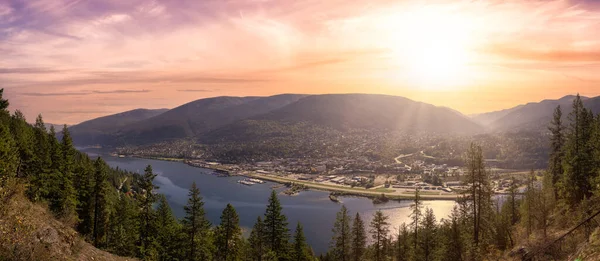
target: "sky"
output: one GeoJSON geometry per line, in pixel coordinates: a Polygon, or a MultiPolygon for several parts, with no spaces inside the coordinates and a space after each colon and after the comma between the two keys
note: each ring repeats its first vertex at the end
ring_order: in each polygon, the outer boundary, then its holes
{"type": "Polygon", "coordinates": [[[600,96],[600,1],[587,0],[497,1],[281,0],[0,0],[0,86],[11,103],[11,109],[20,109],[31,122],[41,112],[46,122],[74,124],[92,118],[138,108],[172,108],[200,98],[219,96],[263,96],[284,93],[372,93],[397,95],[437,105],[450,107],[467,114],[498,110],[529,102],[556,98],[577,93],[588,96],[600,96]]]}

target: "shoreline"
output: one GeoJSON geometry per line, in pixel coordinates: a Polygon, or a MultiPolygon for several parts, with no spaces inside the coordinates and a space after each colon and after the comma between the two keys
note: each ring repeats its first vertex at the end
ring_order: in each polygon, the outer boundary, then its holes
{"type": "MultiPolygon", "coordinates": [[[[353,196],[364,197],[372,199],[381,196],[382,194],[389,199],[394,200],[414,200],[414,193],[392,193],[383,191],[369,190],[362,188],[355,188],[316,183],[308,181],[303,181],[281,177],[272,174],[244,173],[233,173],[230,171],[223,168],[213,167],[209,165],[205,166],[196,166],[185,162],[185,159],[173,158],[154,157],[137,155],[128,155],[126,157],[175,162],[179,162],[192,167],[210,170],[218,172],[224,170],[229,172],[229,176],[241,176],[249,178],[253,178],[270,181],[280,184],[291,183],[289,182],[305,185],[310,189],[329,192],[340,192],[344,194],[344,196],[353,196]]],[[[421,193],[420,198],[428,200],[451,200],[456,201],[460,195],[459,194],[447,195],[437,195],[425,194],[421,193]]]]}

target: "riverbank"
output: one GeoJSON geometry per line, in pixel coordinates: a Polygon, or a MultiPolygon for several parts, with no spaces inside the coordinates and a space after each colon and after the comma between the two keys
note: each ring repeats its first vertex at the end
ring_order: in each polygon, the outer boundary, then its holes
{"type": "MultiPolygon", "coordinates": [[[[356,188],[337,186],[318,183],[285,178],[283,177],[265,174],[249,173],[244,174],[244,176],[254,178],[261,179],[283,184],[291,182],[304,185],[309,188],[312,189],[330,192],[341,192],[347,195],[360,196],[372,198],[383,194],[390,199],[403,200],[414,199],[414,193],[407,193],[389,189],[371,189],[371,190],[360,188],[356,188]]],[[[460,196],[456,194],[440,195],[421,193],[420,198],[430,200],[455,200],[460,196]]]]}
{"type": "MultiPolygon", "coordinates": [[[[180,162],[187,165],[198,168],[207,169],[215,171],[227,171],[229,176],[244,176],[250,178],[255,178],[269,181],[281,184],[292,183],[305,185],[309,189],[331,192],[340,192],[347,195],[357,196],[371,198],[378,197],[384,194],[387,198],[397,200],[409,200],[414,199],[414,192],[406,191],[400,191],[392,189],[382,188],[370,189],[366,189],[358,187],[351,187],[319,183],[308,181],[304,181],[293,179],[271,174],[262,174],[250,172],[243,172],[243,173],[227,170],[217,165],[214,166],[210,165],[195,166],[195,165],[186,163],[184,159],[174,158],[152,157],[145,156],[131,155],[131,157],[156,160],[176,162],[180,162]]],[[[457,194],[444,194],[427,191],[421,191],[420,195],[422,199],[433,200],[455,200],[460,196],[457,194]]]]}

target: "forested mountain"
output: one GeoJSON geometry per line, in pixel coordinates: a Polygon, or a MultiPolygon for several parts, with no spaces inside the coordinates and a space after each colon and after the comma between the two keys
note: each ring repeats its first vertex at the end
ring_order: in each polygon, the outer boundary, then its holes
{"type": "MultiPolygon", "coordinates": [[[[153,117],[149,117],[118,126],[106,126],[110,129],[104,139],[86,139],[83,133],[94,132],[89,130],[80,134],[74,130],[74,143],[81,145],[114,145],[153,143],[168,140],[192,137],[236,121],[271,111],[292,103],[305,96],[304,95],[284,94],[268,97],[216,97],[197,100],[167,111],[153,117]]],[[[79,129],[78,125],[71,127],[75,130],[79,129]]]]}
{"type": "Polygon", "coordinates": [[[242,121],[247,120],[259,123],[264,122],[284,126],[289,123],[300,123],[323,129],[329,128],[341,131],[361,129],[366,130],[397,131],[410,133],[419,132],[449,134],[470,134],[481,132],[482,128],[467,117],[450,109],[410,100],[402,97],[381,95],[359,94],[310,95],[283,94],[267,97],[220,97],[201,99],[173,109],[156,116],[122,125],[107,125],[102,127],[103,139],[94,138],[95,130],[85,123],[86,129],[78,125],[71,127],[75,143],[81,145],[92,145],[96,144],[112,146],[150,144],[164,141],[195,137],[201,140],[213,141],[217,139],[235,137],[215,137],[214,132],[221,129],[232,135],[252,127],[242,121]]]}
{"type": "MultiPolygon", "coordinates": [[[[137,109],[128,111],[98,118],[86,121],[68,128],[72,136],[75,141],[86,141],[82,144],[88,145],[101,143],[111,138],[114,131],[130,124],[133,124],[158,115],[159,115],[169,110],[167,109],[137,109]]],[[[61,128],[55,127],[56,129],[61,130],[62,126],[59,127],[61,128]]]]}
{"type": "Polygon", "coordinates": [[[472,134],[482,131],[481,127],[467,118],[449,109],[411,100],[403,97],[371,94],[327,94],[309,96],[294,103],[275,111],[255,118],[255,120],[262,120],[295,123],[304,122],[340,130],[353,129],[371,129],[401,131],[410,133],[421,132],[455,134],[472,134]]]}
{"type": "MultiPolygon", "coordinates": [[[[576,96],[571,95],[555,100],[545,100],[535,103],[530,103],[505,110],[477,115],[472,118],[481,123],[491,131],[501,132],[508,131],[526,131],[547,132],[548,123],[552,118],[552,113],[553,109],[560,105],[563,109],[563,113],[567,114],[571,112],[571,105],[576,96]]],[[[590,109],[595,113],[600,113],[600,97],[591,98],[581,97],[585,107],[590,109]]]]}

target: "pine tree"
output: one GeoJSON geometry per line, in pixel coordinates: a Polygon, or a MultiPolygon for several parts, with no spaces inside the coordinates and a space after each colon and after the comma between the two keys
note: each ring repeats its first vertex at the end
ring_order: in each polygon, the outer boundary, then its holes
{"type": "Polygon", "coordinates": [[[228,203],[221,216],[221,224],[216,228],[215,240],[217,252],[217,259],[225,261],[236,260],[240,257],[242,244],[242,232],[239,226],[239,217],[231,204],[228,203]]]}
{"type": "Polygon", "coordinates": [[[157,255],[156,250],[156,236],[154,223],[156,214],[153,208],[153,204],[157,201],[157,197],[154,191],[159,188],[153,184],[153,181],[156,176],[153,172],[152,166],[148,165],[143,176],[138,181],[138,186],[141,190],[142,194],[139,201],[140,207],[140,212],[139,219],[140,217],[139,257],[143,258],[149,256],[157,255]]]}
{"type": "Polygon", "coordinates": [[[433,254],[435,253],[436,243],[438,241],[437,236],[437,232],[436,219],[432,209],[426,208],[425,215],[422,221],[421,227],[420,246],[421,250],[420,252],[424,255],[419,260],[429,261],[433,259],[433,254]]]}
{"type": "Polygon", "coordinates": [[[163,261],[178,260],[182,260],[185,254],[181,251],[183,247],[181,243],[182,239],[182,229],[175,216],[174,216],[165,196],[160,194],[156,214],[157,238],[158,248],[159,260],[163,261]]]}
{"type": "Polygon", "coordinates": [[[413,231],[414,239],[413,243],[414,245],[414,249],[416,252],[419,248],[418,249],[419,233],[419,227],[421,220],[423,204],[421,200],[419,187],[418,189],[418,186],[415,190],[414,202],[413,203],[410,207],[411,215],[410,213],[411,222],[411,226],[413,231]]]}
{"type": "Polygon", "coordinates": [[[374,242],[373,244],[373,248],[375,252],[374,260],[379,261],[384,260],[383,252],[384,242],[387,239],[389,231],[389,226],[388,217],[383,214],[379,209],[374,215],[374,217],[370,225],[370,230],[371,236],[374,242]]]}
{"type": "Polygon", "coordinates": [[[559,190],[555,189],[564,171],[563,169],[564,151],[565,140],[564,133],[564,126],[562,122],[562,110],[559,104],[555,110],[551,124],[549,128],[551,135],[551,146],[549,167],[550,179],[550,183],[554,191],[554,196],[556,200],[558,197],[558,191],[559,190]]]}
{"type": "Polygon", "coordinates": [[[282,213],[282,208],[275,191],[273,189],[269,198],[264,220],[264,233],[266,245],[266,249],[273,251],[277,256],[279,258],[285,258],[287,255],[289,240],[289,230],[287,227],[287,218],[282,213]]]}
{"type": "Polygon", "coordinates": [[[411,249],[411,245],[410,242],[411,238],[410,232],[408,226],[404,223],[399,227],[398,234],[396,240],[395,250],[396,260],[397,261],[408,261],[410,256],[411,249]]]}
{"type": "Polygon", "coordinates": [[[33,173],[35,160],[34,155],[34,137],[33,130],[30,125],[26,121],[24,115],[18,110],[16,110],[12,118],[11,123],[11,131],[13,134],[14,140],[16,143],[18,154],[18,159],[16,177],[26,177],[30,174],[33,173]]]}
{"type": "Polygon", "coordinates": [[[95,172],[94,173],[94,184],[92,196],[93,196],[93,232],[92,237],[95,246],[103,246],[105,238],[107,227],[109,211],[108,212],[109,198],[108,196],[110,187],[107,182],[107,177],[108,167],[106,164],[101,158],[98,158],[94,163],[95,172]]]}
{"type": "MultiPolygon", "coordinates": [[[[469,189],[467,191],[467,200],[471,201],[472,224],[473,234],[472,236],[473,250],[478,251],[479,246],[484,228],[485,214],[489,212],[490,205],[491,189],[489,185],[489,178],[485,168],[482,149],[479,145],[472,143],[466,154],[466,164],[467,168],[466,183],[471,184],[469,189]]],[[[477,255],[472,258],[478,258],[477,255]]],[[[478,255],[477,252],[473,254],[478,255]]]]}
{"type": "MultiPolygon", "coordinates": [[[[13,177],[16,171],[17,165],[17,160],[16,145],[10,132],[9,128],[5,124],[0,124],[0,197],[4,192],[3,186],[4,187],[9,178],[13,177]]],[[[0,104],[2,107],[5,102],[1,98],[1,91],[0,93],[0,104]]]]}
{"type": "Polygon", "coordinates": [[[352,244],[351,240],[350,217],[346,208],[343,204],[341,210],[337,213],[335,222],[334,227],[332,230],[333,234],[331,241],[331,245],[333,257],[337,260],[344,261],[349,261],[351,258],[351,248],[352,244]]]}
{"type": "Polygon", "coordinates": [[[367,240],[364,223],[358,212],[355,217],[353,222],[351,240],[352,238],[351,261],[362,261],[365,254],[366,248],[366,240],[367,240]]]}
{"type": "Polygon", "coordinates": [[[77,203],[76,194],[73,184],[73,174],[75,166],[74,165],[75,150],[68,130],[66,125],[63,126],[63,136],[61,146],[62,157],[61,174],[59,177],[60,185],[59,199],[60,201],[60,216],[64,219],[69,220],[69,222],[76,222],[76,207],[77,203]]]}
{"type": "Polygon", "coordinates": [[[452,211],[448,220],[445,220],[442,226],[443,240],[441,242],[444,246],[441,252],[441,261],[460,261],[464,260],[463,255],[465,248],[463,242],[463,235],[465,232],[463,228],[467,226],[466,222],[460,221],[464,218],[460,212],[459,207],[455,206],[452,211]]]}
{"type": "Polygon", "coordinates": [[[34,128],[34,140],[35,154],[32,169],[32,173],[30,173],[30,185],[27,190],[28,197],[33,201],[38,201],[47,198],[49,191],[48,180],[50,177],[50,168],[52,164],[50,156],[50,146],[48,136],[48,131],[45,126],[42,116],[38,114],[34,128]]]}
{"type": "Polygon", "coordinates": [[[92,163],[88,156],[81,158],[81,161],[75,169],[75,175],[74,186],[76,187],[77,195],[77,202],[78,202],[76,211],[80,221],[78,225],[78,230],[82,235],[91,237],[93,243],[94,215],[95,208],[94,205],[95,196],[94,198],[95,189],[94,185],[95,175],[99,166],[95,166],[96,162],[92,163]]]}
{"type": "Polygon", "coordinates": [[[139,234],[140,226],[139,209],[136,203],[126,195],[122,194],[115,205],[115,210],[112,214],[110,220],[110,227],[108,235],[108,248],[112,252],[121,256],[133,257],[137,255],[138,250],[137,249],[136,243],[139,239],[139,234]]]}
{"type": "Polygon", "coordinates": [[[200,195],[200,191],[197,187],[195,182],[194,182],[189,192],[189,196],[187,205],[184,208],[186,214],[183,220],[184,229],[187,234],[187,244],[189,248],[188,260],[209,260],[211,257],[210,252],[211,248],[209,236],[210,222],[205,218],[204,203],[200,195]]]}
{"type": "Polygon", "coordinates": [[[595,177],[594,173],[593,158],[593,145],[591,144],[593,127],[593,114],[584,107],[581,97],[578,94],[573,103],[573,107],[572,111],[569,115],[569,126],[565,145],[564,166],[564,174],[561,180],[560,193],[561,197],[566,204],[573,207],[586,197],[589,198],[592,194],[593,190],[591,186],[590,177],[595,177]]]}
{"type": "Polygon", "coordinates": [[[49,140],[49,144],[51,160],[51,165],[49,174],[49,178],[46,182],[48,185],[48,196],[49,206],[51,210],[55,215],[59,216],[62,212],[62,199],[61,195],[62,191],[62,185],[61,183],[63,175],[62,176],[63,155],[61,146],[56,137],[54,126],[51,126],[50,129],[49,140]]]}
{"type": "Polygon", "coordinates": [[[3,95],[4,89],[0,89],[0,112],[4,112],[8,113],[7,110],[9,106],[9,103],[7,99],[3,99],[3,95]]]}
{"type": "Polygon", "coordinates": [[[252,260],[262,261],[262,257],[265,253],[266,245],[264,231],[265,230],[264,223],[259,215],[255,224],[254,225],[248,240],[250,245],[250,252],[248,255],[252,257],[252,260]]]}
{"type": "Polygon", "coordinates": [[[295,232],[294,237],[294,241],[292,257],[292,261],[307,261],[311,260],[311,259],[306,242],[305,236],[304,236],[302,224],[298,223],[295,232]]]}

